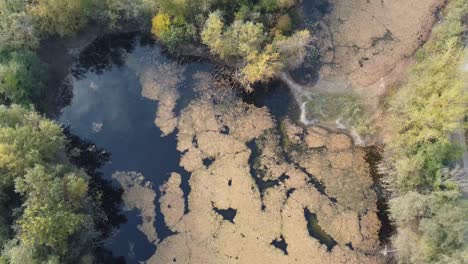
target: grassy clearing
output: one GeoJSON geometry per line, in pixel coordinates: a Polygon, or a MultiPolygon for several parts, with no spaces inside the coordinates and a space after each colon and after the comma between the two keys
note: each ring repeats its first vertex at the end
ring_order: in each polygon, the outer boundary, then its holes
{"type": "Polygon", "coordinates": [[[365,109],[361,104],[358,97],[348,94],[339,94],[317,93],[312,96],[312,99],[306,103],[307,118],[310,120],[313,119],[317,119],[325,123],[335,123],[336,119],[347,125],[354,127],[359,135],[364,136],[372,134],[373,130],[370,124],[369,116],[365,109]]]}

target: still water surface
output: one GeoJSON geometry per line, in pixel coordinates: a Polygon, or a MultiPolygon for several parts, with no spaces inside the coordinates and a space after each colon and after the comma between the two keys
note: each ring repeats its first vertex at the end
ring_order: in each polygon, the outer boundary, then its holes
{"type": "MultiPolygon", "coordinates": [[[[159,186],[167,180],[171,172],[179,172],[183,179],[182,188],[187,196],[189,192],[188,175],[179,165],[180,154],[176,149],[175,132],[165,137],[161,137],[161,131],[154,123],[158,102],[142,97],[139,73],[152,63],[167,63],[171,62],[158,45],[135,34],[106,35],[98,39],[82,52],[73,69],[70,79],[73,95],[70,105],[62,109],[60,120],[73,133],[84,139],[91,141],[111,154],[110,162],[101,168],[105,178],[110,179],[112,174],[117,171],[135,171],[141,173],[151,181],[159,199],[159,186]]],[[[136,227],[142,222],[137,210],[124,213],[127,219],[108,240],[106,247],[112,251],[115,256],[123,256],[127,263],[138,263],[147,259],[154,253],[155,248],[136,227]]],[[[267,87],[259,88],[257,92],[248,96],[243,99],[258,106],[269,106],[278,120],[291,112],[292,99],[288,90],[279,82],[274,82],[267,87]]],[[[180,96],[176,110],[176,114],[194,98],[194,85],[193,74],[197,72],[213,73],[215,68],[207,63],[192,62],[183,64],[185,80],[177,86],[180,96]]],[[[159,203],[156,203],[156,229],[160,238],[162,239],[172,234],[165,225],[162,215],[159,211],[159,203]]]]}

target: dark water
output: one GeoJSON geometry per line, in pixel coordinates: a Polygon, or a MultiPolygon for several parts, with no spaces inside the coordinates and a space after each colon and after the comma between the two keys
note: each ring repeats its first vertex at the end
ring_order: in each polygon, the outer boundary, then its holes
{"type": "MultiPolygon", "coordinates": [[[[72,71],[74,76],[71,82],[73,89],[73,98],[71,104],[63,109],[60,120],[64,125],[69,126],[70,132],[86,140],[93,142],[99,147],[110,153],[110,158],[108,163],[100,168],[105,178],[110,179],[112,174],[116,171],[136,171],[142,173],[147,179],[153,183],[155,191],[158,192],[158,186],[165,182],[171,172],[184,173],[179,166],[180,153],[176,149],[176,140],[174,134],[161,138],[161,132],[154,124],[157,103],[141,96],[141,87],[138,75],[139,66],[144,65],[143,61],[151,56],[159,62],[169,62],[168,58],[163,55],[155,56],[155,53],[159,54],[160,47],[134,34],[106,35],[97,40],[82,53],[72,71]]],[[[125,212],[127,221],[121,225],[118,231],[108,239],[106,246],[113,252],[114,256],[124,256],[127,263],[136,263],[147,259],[155,252],[155,246],[148,242],[145,236],[137,229],[137,225],[141,223],[141,218],[136,211],[125,212]]],[[[187,104],[194,94],[191,90],[192,80],[192,74],[196,71],[205,71],[210,72],[212,67],[208,65],[199,63],[184,64],[185,69],[186,81],[178,87],[182,96],[180,101],[179,108],[187,104]]],[[[161,214],[157,212],[156,227],[159,237],[163,238],[171,234],[165,225],[161,214]]]]}
{"type": "MultiPolygon", "coordinates": [[[[72,71],[71,85],[73,89],[73,98],[68,106],[62,109],[60,121],[69,128],[70,132],[82,139],[90,142],[110,153],[109,162],[103,165],[99,171],[105,179],[110,180],[113,173],[117,171],[135,171],[141,173],[152,183],[159,199],[159,186],[167,180],[171,172],[181,173],[183,181],[181,187],[187,196],[190,190],[188,182],[189,175],[179,167],[180,154],[176,149],[175,133],[161,138],[161,131],[153,124],[158,103],[141,96],[141,87],[138,73],[148,66],[148,60],[159,63],[172,62],[161,50],[160,46],[142,36],[131,34],[109,35],[99,38],[81,53],[72,71]]],[[[127,263],[137,263],[148,259],[156,249],[136,227],[142,222],[138,211],[124,212],[126,219],[106,242],[105,247],[110,250],[115,257],[123,256],[127,263]]],[[[287,89],[279,82],[258,89],[256,93],[247,96],[243,99],[258,106],[269,106],[277,119],[284,118],[291,110],[293,100],[287,89]]],[[[185,81],[177,87],[181,95],[175,112],[179,112],[195,97],[193,74],[198,71],[213,73],[215,68],[206,63],[183,63],[185,81]]],[[[172,234],[166,226],[162,215],[159,211],[159,203],[156,202],[156,228],[159,238],[163,239],[172,234]]],[[[113,183],[118,189],[118,183],[113,183]]],[[[190,209],[186,206],[186,212],[190,209]]]]}
{"type": "MultiPolygon", "coordinates": [[[[71,82],[73,97],[69,106],[63,108],[60,120],[64,125],[69,126],[70,132],[90,143],[84,148],[92,148],[94,144],[106,151],[105,164],[94,164],[101,169],[88,174],[102,174],[104,179],[111,180],[111,175],[117,171],[135,171],[141,173],[153,184],[158,200],[160,195],[158,187],[167,180],[171,172],[179,172],[182,176],[181,186],[186,198],[190,191],[188,174],[179,166],[180,154],[176,149],[175,133],[161,138],[161,131],[154,124],[155,114],[158,106],[157,102],[141,97],[141,87],[138,74],[148,66],[148,60],[160,63],[174,62],[161,51],[161,47],[148,38],[132,33],[125,34],[107,35],[96,40],[80,55],[72,71],[73,76],[71,82]]],[[[104,245],[111,253],[103,251],[105,263],[117,263],[116,257],[122,257],[125,263],[139,263],[146,260],[153,255],[156,249],[136,227],[142,220],[138,210],[124,212],[126,220],[118,218],[115,222],[120,224],[104,245]]],[[[252,94],[242,94],[241,98],[246,102],[259,107],[267,106],[277,121],[287,117],[296,120],[299,113],[298,106],[285,85],[277,80],[256,88],[252,94]]],[[[198,71],[215,73],[214,67],[207,63],[192,63],[183,63],[185,81],[177,87],[181,95],[176,108],[176,113],[188,105],[195,95],[193,74],[198,71]]],[[[326,0],[304,0],[300,17],[301,23],[300,27],[312,29],[317,27],[316,21],[332,8],[326,0]]],[[[303,215],[308,221],[309,235],[318,239],[331,250],[336,242],[318,226],[316,216],[306,210],[303,215]]],[[[317,57],[310,56],[304,66],[291,73],[297,81],[304,84],[314,82],[316,75],[312,74],[320,65],[316,62],[317,57]]],[[[156,221],[155,225],[159,238],[163,239],[172,234],[165,224],[156,201],[156,221]]],[[[230,208],[216,211],[227,221],[235,222],[236,211],[230,208]]],[[[270,243],[287,255],[287,242],[283,237],[279,237],[270,243]]],[[[252,173],[258,185],[265,189],[276,185],[278,182],[262,181],[252,173]]],[[[118,208],[118,199],[112,197],[106,200],[111,212],[115,203],[118,208]]],[[[311,182],[323,193],[324,187],[318,182],[311,182]]],[[[189,211],[186,200],[185,213],[189,211]]],[[[111,196],[116,196],[116,192],[110,191],[111,196]]],[[[251,161],[255,158],[254,150],[251,161]]],[[[114,183],[117,190],[119,184],[114,183]]],[[[379,206],[381,212],[385,210],[379,206]]],[[[382,229],[384,233],[391,233],[382,229]]],[[[385,226],[389,225],[383,221],[385,226]]]]}
{"type": "Polygon", "coordinates": [[[307,227],[310,236],[318,240],[321,244],[326,245],[328,251],[331,251],[333,248],[337,243],[333,238],[322,229],[318,222],[318,220],[316,214],[312,213],[308,208],[304,208],[304,216],[307,222],[307,227]]]}

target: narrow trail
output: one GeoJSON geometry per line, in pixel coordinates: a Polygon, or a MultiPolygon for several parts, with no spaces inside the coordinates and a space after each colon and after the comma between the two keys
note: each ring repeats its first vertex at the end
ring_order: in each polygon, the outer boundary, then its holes
{"type": "Polygon", "coordinates": [[[308,101],[312,100],[311,95],[306,93],[306,91],[312,92],[316,86],[308,87],[310,86],[303,86],[299,84],[293,80],[289,73],[283,71],[280,75],[280,79],[287,85],[293,94],[295,99],[299,105],[300,111],[300,122],[306,126],[318,124],[318,119],[307,119],[307,113],[306,106],[308,101]]]}
{"type": "Polygon", "coordinates": [[[304,86],[303,86],[295,82],[292,78],[289,73],[285,72],[282,72],[279,77],[291,90],[295,94],[300,94],[304,89],[305,91],[304,86]]]}
{"type": "Polygon", "coordinates": [[[461,160],[460,161],[461,165],[460,163],[462,169],[454,176],[455,180],[459,183],[461,190],[462,193],[465,198],[468,198],[468,155],[465,138],[465,133],[464,129],[460,129],[462,130],[457,131],[451,135],[451,138],[452,142],[456,143],[456,144],[461,146],[463,150],[463,156],[461,160]]]}
{"type": "Polygon", "coordinates": [[[351,92],[351,86],[344,78],[336,77],[328,79],[320,78],[312,85],[302,85],[296,82],[288,72],[282,72],[279,77],[293,92],[298,94],[309,93],[324,93],[337,94],[342,93],[351,92]]]}
{"type": "MultiPolygon", "coordinates": [[[[468,198],[468,150],[467,150],[465,134],[466,132],[464,128],[464,120],[461,120],[462,128],[451,135],[451,140],[455,143],[461,146],[463,150],[463,156],[460,162],[462,169],[456,176],[455,174],[455,179],[459,182],[462,194],[464,198],[468,198]]],[[[468,57],[468,53],[464,53],[467,54],[465,57],[465,62],[461,68],[462,75],[464,74],[468,74],[468,57]]],[[[464,93],[468,92],[468,84],[465,82],[465,88],[464,93]]],[[[468,47],[468,39],[465,39],[465,47],[468,47]]]]}

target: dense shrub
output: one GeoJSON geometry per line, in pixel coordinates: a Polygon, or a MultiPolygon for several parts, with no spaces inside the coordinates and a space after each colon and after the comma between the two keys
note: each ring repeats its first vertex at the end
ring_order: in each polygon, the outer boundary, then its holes
{"type": "Polygon", "coordinates": [[[156,1],[152,0],[105,0],[103,6],[101,7],[107,21],[108,26],[112,29],[118,28],[127,23],[132,23],[141,27],[145,25],[149,24],[151,17],[157,10],[157,5],[156,1]]]}
{"type": "Polygon", "coordinates": [[[196,38],[196,28],[191,24],[187,24],[183,23],[181,24],[171,24],[168,30],[163,32],[161,36],[161,41],[167,45],[169,52],[174,52],[179,47],[184,44],[190,43],[192,41],[196,38]]]}
{"type": "Polygon", "coordinates": [[[0,0],[0,52],[11,51],[18,49],[34,49],[38,47],[39,41],[34,25],[32,17],[27,12],[27,1],[23,0],[0,0]]]}
{"type": "Polygon", "coordinates": [[[89,15],[93,7],[93,2],[90,0],[76,0],[72,1],[56,0],[34,0],[29,5],[29,12],[36,21],[36,25],[40,31],[50,34],[57,34],[61,36],[71,35],[83,29],[87,24],[89,20],[89,15]]]}

